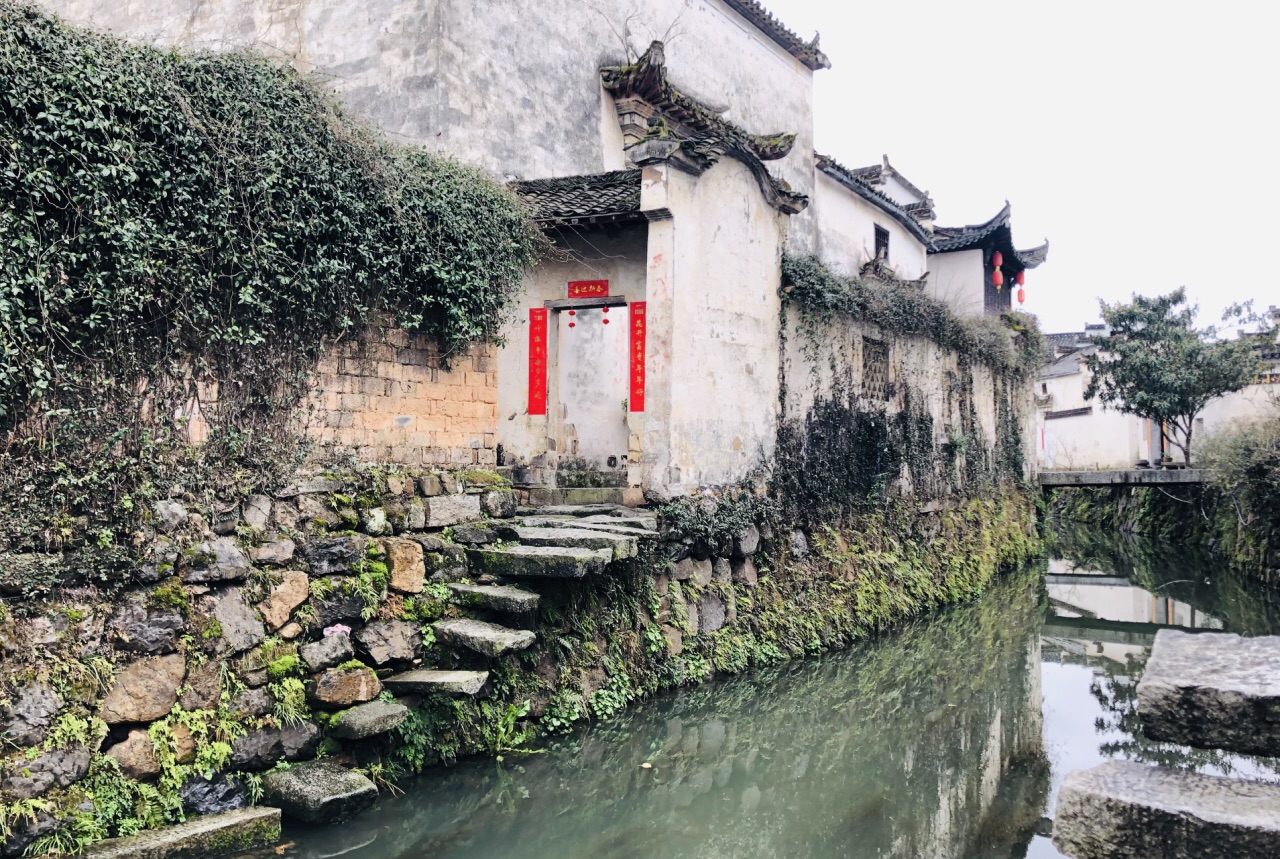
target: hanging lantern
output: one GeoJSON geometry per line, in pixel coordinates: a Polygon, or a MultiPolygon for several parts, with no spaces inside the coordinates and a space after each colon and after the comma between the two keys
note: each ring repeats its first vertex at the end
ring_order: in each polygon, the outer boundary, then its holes
{"type": "Polygon", "coordinates": [[[568,311],[568,315],[571,316],[576,316],[576,311],[572,309],[568,311]]]}
{"type": "Polygon", "coordinates": [[[568,328],[572,328],[576,327],[576,323],[572,321],[571,320],[568,324],[568,328]]]}
{"type": "Polygon", "coordinates": [[[1016,282],[1020,287],[1025,285],[1025,270],[1022,270],[1017,273],[1015,278],[1016,282]]]}
{"type": "Polygon", "coordinates": [[[609,311],[609,307],[603,307],[602,309],[602,313],[607,315],[609,311]]]}
{"type": "Polygon", "coordinates": [[[1002,267],[1003,261],[1003,257],[1001,252],[997,250],[993,253],[992,258],[992,265],[996,268],[1002,267]]]}
{"type": "Polygon", "coordinates": [[[608,318],[605,318],[602,320],[603,324],[608,325],[610,321],[608,318]]]}
{"type": "Polygon", "coordinates": [[[1004,277],[1002,271],[997,268],[993,273],[992,277],[994,285],[996,286],[997,290],[1004,284],[1004,277]]]}
{"type": "Polygon", "coordinates": [[[1026,294],[1024,289],[1020,287],[1017,292],[1017,300],[1020,305],[1024,303],[1026,294]]]}

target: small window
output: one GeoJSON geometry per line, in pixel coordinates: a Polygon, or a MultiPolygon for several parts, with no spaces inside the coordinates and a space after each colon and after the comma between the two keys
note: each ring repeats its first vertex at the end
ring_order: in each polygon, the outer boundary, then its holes
{"type": "Polygon", "coordinates": [[[875,249],[875,259],[879,261],[883,261],[887,262],[889,258],[889,244],[890,236],[888,230],[880,226],[876,225],[874,229],[875,249]]]}
{"type": "Polygon", "coordinates": [[[887,346],[884,342],[863,338],[862,343],[862,357],[863,361],[862,372],[863,396],[869,399],[885,401],[889,399],[889,355],[887,346]]]}

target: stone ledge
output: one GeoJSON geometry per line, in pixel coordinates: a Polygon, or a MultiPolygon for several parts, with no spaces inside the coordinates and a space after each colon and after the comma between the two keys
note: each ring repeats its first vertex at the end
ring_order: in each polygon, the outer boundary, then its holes
{"type": "Polygon", "coordinates": [[[145,831],[132,836],[103,841],[86,849],[84,856],[94,859],[199,859],[271,846],[279,840],[281,827],[281,812],[278,808],[252,807],[219,814],[199,817],[162,829],[145,831]]]}
{"type": "Polygon", "coordinates": [[[1280,856],[1280,785],[1194,774],[1128,762],[1112,761],[1090,770],[1069,773],[1059,795],[1053,835],[1054,845],[1066,855],[1078,859],[1240,859],[1244,857],[1280,856]]]}

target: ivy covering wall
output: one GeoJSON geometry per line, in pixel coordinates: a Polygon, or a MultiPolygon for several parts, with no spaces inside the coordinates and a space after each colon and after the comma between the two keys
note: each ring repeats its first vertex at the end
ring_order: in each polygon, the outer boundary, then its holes
{"type": "Polygon", "coordinates": [[[404,328],[436,337],[446,353],[496,336],[525,269],[536,257],[543,239],[516,196],[477,170],[421,149],[393,145],[340,110],[330,95],[304,76],[251,53],[187,54],[130,44],[67,26],[28,5],[0,0],[0,294],[0,492],[13,506],[0,529],[0,550],[41,551],[85,543],[101,551],[87,569],[101,572],[159,484],[198,483],[225,495],[242,494],[286,472],[296,459],[298,435],[288,418],[303,396],[314,359],[326,346],[357,331],[372,312],[391,312],[404,328]],[[207,443],[192,452],[183,423],[191,401],[216,384],[219,404],[207,443]]]}

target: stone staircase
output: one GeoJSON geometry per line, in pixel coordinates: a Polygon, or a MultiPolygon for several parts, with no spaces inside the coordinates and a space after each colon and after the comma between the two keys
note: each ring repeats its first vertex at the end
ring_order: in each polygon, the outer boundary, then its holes
{"type": "MultiPolygon", "coordinates": [[[[605,574],[610,563],[636,557],[642,541],[658,539],[656,517],[648,512],[611,504],[584,504],[519,509],[515,519],[485,523],[496,539],[493,543],[469,546],[465,552],[474,582],[449,584],[451,602],[472,616],[439,620],[431,626],[438,641],[450,649],[461,663],[480,665],[533,646],[541,597],[529,587],[550,580],[572,581],[605,574]]],[[[383,679],[384,686],[394,694],[436,694],[462,698],[479,696],[488,681],[488,670],[442,670],[435,668],[406,671],[383,679]]]]}

